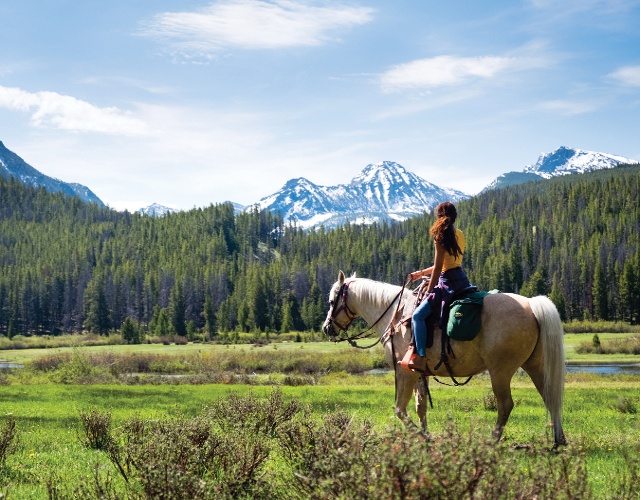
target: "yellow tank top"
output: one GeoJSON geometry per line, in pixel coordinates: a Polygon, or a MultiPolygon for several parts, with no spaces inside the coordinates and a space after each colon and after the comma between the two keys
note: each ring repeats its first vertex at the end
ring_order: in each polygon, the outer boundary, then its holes
{"type": "MultiPolygon", "coordinates": [[[[461,266],[463,255],[462,253],[458,255],[457,259],[454,259],[453,255],[445,251],[445,256],[442,269],[442,272],[461,266]]],[[[464,252],[466,244],[465,238],[463,233],[460,229],[456,229],[455,234],[457,242],[462,252],[464,252]]]]}

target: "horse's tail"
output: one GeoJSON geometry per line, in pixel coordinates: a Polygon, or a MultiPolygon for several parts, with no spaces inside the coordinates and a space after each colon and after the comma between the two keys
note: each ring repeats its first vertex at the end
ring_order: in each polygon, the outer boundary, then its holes
{"type": "Polygon", "coordinates": [[[562,413],[565,373],[565,361],[563,339],[563,328],[559,314],[553,302],[547,296],[537,296],[529,299],[530,306],[539,326],[544,358],[544,379],[543,398],[551,416],[556,442],[564,439],[562,428],[562,413]]]}

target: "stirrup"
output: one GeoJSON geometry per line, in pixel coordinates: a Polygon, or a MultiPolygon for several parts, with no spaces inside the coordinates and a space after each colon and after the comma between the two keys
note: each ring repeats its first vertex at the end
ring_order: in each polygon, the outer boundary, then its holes
{"type": "Polygon", "coordinates": [[[415,352],[415,345],[411,344],[402,360],[398,362],[401,368],[409,372],[423,372],[423,370],[413,368],[409,365],[414,361],[414,359],[420,356],[415,352]]]}

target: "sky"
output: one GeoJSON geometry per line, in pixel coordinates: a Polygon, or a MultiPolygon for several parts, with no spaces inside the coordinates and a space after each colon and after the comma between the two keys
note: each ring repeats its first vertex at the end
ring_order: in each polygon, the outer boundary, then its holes
{"type": "Polygon", "coordinates": [[[182,210],[230,201],[247,206],[281,189],[289,179],[303,177],[320,186],[346,184],[371,162],[394,161],[436,185],[475,194],[504,172],[523,170],[543,153],[565,146],[640,159],[640,0],[414,0],[308,1],[286,0],[46,0],[2,0],[0,7],[0,141],[31,165],[49,176],[86,185],[112,209],[133,211],[155,202],[182,210]]]}

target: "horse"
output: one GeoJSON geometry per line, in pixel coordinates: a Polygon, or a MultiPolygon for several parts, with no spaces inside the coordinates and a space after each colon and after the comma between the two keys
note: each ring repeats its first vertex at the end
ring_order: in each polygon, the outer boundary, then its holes
{"type": "Polygon", "coordinates": [[[562,412],[565,368],[563,338],[563,329],[559,314],[553,302],[545,296],[529,298],[511,293],[496,293],[485,296],[481,314],[481,329],[472,341],[458,341],[451,339],[452,356],[449,361],[451,372],[440,362],[441,346],[441,335],[436,327],[433,346],[427,350],[427,373],[423,374],[401,368],[398,364],[404,357],[412,341],[412,334],[409,328],[394,328],[389,332],[397,312],[412,296],[412,291],[404,287],[352,276],[348,280],[341,270],[329,294],[329,309],[322,330],[333,341],[346,340],[342,335],[356,318],[361,318],[369,325],[372,332],[377,332],[384,346],[386,360],[395,370],[396,395],[394,413],[406,424],[412,424],[406,409],[413,391],[422,431],[426,433],[427,427],[425,394],[428,390],[428,377],[470,377],[488,370],[493,392],[497,401],[498,415],[491,435],[499,442],[514,405],[511,393],[511,380],[520,367],[528,374],[542,398],[552,420],[555,447],[566,444],[562,423],[562,412]]]}

